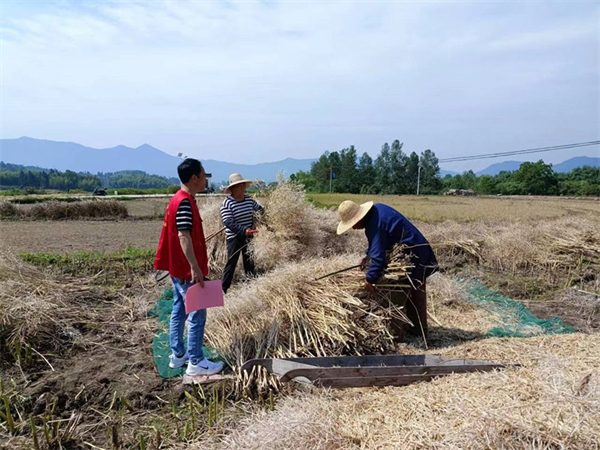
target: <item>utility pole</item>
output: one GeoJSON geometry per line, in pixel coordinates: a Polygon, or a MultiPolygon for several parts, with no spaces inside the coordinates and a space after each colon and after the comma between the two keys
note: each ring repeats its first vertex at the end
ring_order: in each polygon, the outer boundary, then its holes
{"type": "Polygon", "coordinates": [[[420,176],[422,165],[421,159],[419,159],[418,168],[418,175],[417,186],[417,190],[416,194],[417,196],[419,195],[420,185],[420,176]]]}

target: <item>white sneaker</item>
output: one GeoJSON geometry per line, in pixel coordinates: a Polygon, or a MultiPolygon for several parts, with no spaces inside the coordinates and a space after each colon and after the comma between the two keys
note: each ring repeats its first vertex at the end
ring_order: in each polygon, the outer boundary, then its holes
{"type": "Polygon", "coordinates": [[[186,352],[182,357],[177,357],[174,353],[169,356],[170,363],[169,361],[169,367],[172,369],[177,369],[183,367],[189,361],[189,357],[187,351],[186,352]]]}
{"type": "Polygon", "coordinates": [[[203,375],[211,375],[219,373],[223,368],[223,362],[213,362],[205,358],[195,365],[189,360],[186,374],[190,376],[203,375]]]}

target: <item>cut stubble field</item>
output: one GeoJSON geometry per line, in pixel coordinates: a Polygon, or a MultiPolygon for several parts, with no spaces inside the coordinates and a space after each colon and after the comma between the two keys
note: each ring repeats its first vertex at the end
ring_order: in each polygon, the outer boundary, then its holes
{"type": "MultiPolygon", "coordinates": [[[[598,201],[550,198],[489,198],[333,195],[309,195],[313,208],[297,188],[283,183],[274,193],[260,197],[268,212],[251,247],[262,276],[240,280],[226,295],[226,307],[210,311],[205,342],[233,365],[256,354],[308,356],[330,351],[344,355],[385,351],[403,354],[432,354],[521,365],[485,374],[455,375],[409,386],[336,390],[300,388],[291,383],[266,392],[254,384],[244,396],[226,383],[210,391],[185,388],[178,379],[161,379],[154,366],[151,340],[159,325],[148,313],[169,283],[156,284],[149,271],[161,229],[166,199],[124,201],[130,218],[114,220],[0,220],[0,378],[5,380],[0,406],[0,448],[32,448],[31,425],[56,448],[282,449],[297,448],[328,450],[363,449],[528,449],[600,449],[600,339],[600,230],[598,201]],[[337,215],[331,209],[347,198],[360,202],[371,200],[391,205],[417,224],[435,248],[442,270],[428,280],[429,308],[434,317],[427,342],[413,337],[394,344],[386,338],[386,310],[364,309],[370,300],[352,290],[365,276],[357,271],[316,282],[318,275],[356,263],[366,244],[364,233],[356,231],[336,236],[337,215]],[[540,318],[557,316],[578,330],[575,334],[500,337],[490,332],[517,319],[470,300],[473,277],[525,305],[540,318]],[[4,419],[7,407],[15,419],[12,425],[4,419]]],[[[207,236],[221,227],[218,198],[198,200],[207,236]]],[[[222,234],[209,243],[210,265],[216,278],[227,258],[222,234]]]]}
{"type": "Polygon", "coordinates": [[[16,253],[27,252],[66,253],[86,251],[103,252],[114,252],[129,247],[144,249],[156,248],[161,231],[162,221],[158,219],[144,220],[92,221],[88,220],[60,221],[0,221],[0,244],[3,249],[12,251],[16,253]]]}
{"type": "MultiPolygon", "coordinates": [[[[0,246],[19,252],[52,252],[63,253],[85,251],[111,252],[120,250],[129,246],[144,249],[156,248],[159,236],[164,212],[169,199],[154,199],[125,201],[130,217],[135,220],[108,220],[46,221],[0,221],[0,246]]],[[[600,201],[552,198],[532,199],[424,196],[378,196],[331,194],[311,194],[307,197],[319,207],[333,208],[346,199],[362,203],[370,200],[392,206],[418,225],[422,223],[438,223],[448,221],[461,223],[472,222],[482,222],[488,224],[519,222],[533,226],[542,221],[567,217],[600,218],[600,201]]],[[[201,211],[221,201],[217,198],[201,198],[198,203],[201,211]]],[[[216,228],[221,224],[204,223],[205,227],[216,228]]]]}
{"type": "Polygon", "coordinates": [[[524,221],[530,220],[535,221],[556,218],[574,214],[591,214],[600,215],[600,201],[596,199],[585,200],[575,199],[562,199],[558,197],[529,198],[525,197],[516,198],[492,197],[419,196],[376,196],[348,194],[309,194],[308,198],[318,206],[336,208],[343,200],[352,200],[358,203],[372,201],[389,205],[395,208],[411,220],[426,222],[441,222],[445,221],[468,222],[482,221],[487,222],[524,221]]]}

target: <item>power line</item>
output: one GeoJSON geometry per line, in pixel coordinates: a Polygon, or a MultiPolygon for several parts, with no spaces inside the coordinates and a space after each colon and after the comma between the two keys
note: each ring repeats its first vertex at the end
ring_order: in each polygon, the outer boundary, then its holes
{"type": "Polygon", "coordinates": [[[468,156],[455,157],[439,159],[439,162],[454,162],[501,157],[525,154],[538,153],[560,150],[599,145],[600,141],[590,141],[588,142],[584,142],[560,145],[519,150],[505,152],[501,152],[468,156]]]}

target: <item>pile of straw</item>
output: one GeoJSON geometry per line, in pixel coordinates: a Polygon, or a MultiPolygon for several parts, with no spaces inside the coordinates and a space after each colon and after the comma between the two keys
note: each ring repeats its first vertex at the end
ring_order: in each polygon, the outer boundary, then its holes
{"type": "Polygon", "coordinates": [[[48,201],[31,205],[13,205],[7,202],[0,202],[0,218],[28,220],[63,220],[86,219],[109,218],[113,219],[118,218],[124,218],[128,217],[128,210],[124,203],[116,200],[87,200],[71,202],[48,201]]]}
{"type": "Polygon", "coordinates": [[[258,228],[259,232],[251,244],[257,267],[263,270],[271,270],[282,263],[316,257],[325,257],[347,253],[357,252],[366,248],[366,241],[360,232],[350,232],[341,236],[336,235],[338,219],[334,212],[317,208],[307,202],[303,188],[283,180],[263,201],[266,212],[258,228]]]}
{"type": "MultiPolygon", "coordinates": [[[[316,208],[308,202],[302,188],[287,181],[281,181],[274,190],[256,199],[265,209],[264,215],[255,217],[258,231],[249,245],[258,272],[269,271],[285,263],[318,257],[325,257],[349,253],[356,253],[365,249],[367,244],[363,233],[354,231],[338,236],[336,232],[338,221],[337,214],[333,211],[316,208]]],[[[220,277],[227,260],[225,235],[223,231],[208,242],[209,261],[212,277],[220,277]]],[[[223,228],[220,213],[221,202],[213,202],[199,205],[206,237],[223,228]]],[[[240,275],[242,271],[238,270],[235,275],[240,275]]]]}
{"type": "Polygon", "coordinates": [[[528,224],[475,222],[466,224],[453,222],[447,222],[436,224],[420,223],[419,227],[432,245],[441,264],[446,267],[460,266],[466,263],[476,263],[488,270],[537,277],[552,287],[562,285],[570,279],[575,280],[582,277],[593,278],[600,268],[600,222],[588,220],[579,216],[569,216],[553,220],[538,222],[535,226],[528,224]]]}
{"type": "Polygon", "coordinates": [[[546,264],[555,264],[567,267],[579,265],[589,265],[598,268],[600,265],[600,234],[593,233],[591,230],[561,236],[553,235],[548,235],[547,238],[549,243],[548,250],[552,255],[546,264]]]}
{"type": "Polygon", "coordinates": [[[55,276],[25,264],[19,258],[8,252],[1,252],[0,257],[0,363],[15,362],[22,367],[27,364],[41,359],[46,360],[42,353],[51,353],[55,356],[69,350],[71,346],[86,346],[91,342],[83,335],[90,329],[96,329],[104,336],[123,332],[116,329],[120,323],[132,323],[146,318],[146,314],[151,296],[139,295],[138,288],[117,292],[94,285],[95,277],[84,277],[68,278],[59,275],[55,276]]]}
{"type": "Polygon", "coordinates": [[[314,356],[376,354],[392,349],[392,338],[388,326],[391,317],[398,312],[381,298],[371,298],[366,295],[355,274],[314,281],[318,276],[349,265],[347,256],[327,259],[313,259],[297,263],[289,263],[257,279],[250,284],[239,286],[228,295],[227,307],[218,313],[206,329],[206,341],[233,366],[238,365],[249,359],[271,357],[314,356]]]}
{"type": "Polygon", "coordinates": [[[210,278],[220,278],[223,270],[227,261],[227,252],[225,234],[223,230],[223,225],[220,213],[220,207],[222,202],[217,199],[211,202],[206,202],[199,206],[200,212],[203,222],[204,233],[207,240],[207,249],[209,258],[210,278]]]}
{"type": "MultiPolygon", "coordinates": [[[[419,449],[457,449],[474,450],[482,448],[516,450],[599,448],[600,427],[600,334],[575,334],[542,336],[530,338],[488,338],[485,333],[507,318],[494,315],[468,302],[464,284],[438,273],[428,279],[429,307],[441,323],[430,327],[430,342],[436,347],[426,351],[416,342],[399,344],[393,352],[409,354],[432,353],[448,357],[472,359],[519,365],[495,372],[454,375],[399,388],[298,391],[279,400],[273,412],[258,409],[250,416],[229,425],[219,438],[202,439],[194,448],[212,449],[307,448],[322,450],[392,448],[419,449]]],[[[252,296],[244,297],[245,289],[234,308],[245,305],[248,315],[260,310],[252,296]]],[[[359,271],[334,276],[336,284],[344,279],[356,281],[359,271]]],[[[346,265],[344,260],[335,257],[326,267],[332,271],[346,265]]]]}
{"type": "Polygon", "coordinates": [[[258,409],[252,416],[239,421],[219,439],[211,437],[196,444],[192,449],[271,449],[308,448],[316,450],[377,449],[477,450],[481,449],[530,450],[553,449],[577,450],[599,448],[600,427],[600,335],[573,334],[520,339],[487,339],[435,351],[443,355],[519,364],[523,367],[490,372],[448,376],[433,381],[398,388],[330,390],[316,390],[286,398],[277,404],[274,413],[258,409]]]}
{"type": "Polygon", "coordinates": [[[26,266],[14,256],[4,252],[0,257],[0,270],[2,274],[0,278],[0,355],[8,360],[19,360],[21,350],[40,348],[53,349],[59,348],[66,341],[75,339],[81,334],[71,325],[81,316],[81,311],[67,303],[67,299],[89,291],[88,287],[77,284],[63,284],[55,281],[36,269],[26,266]]]}

